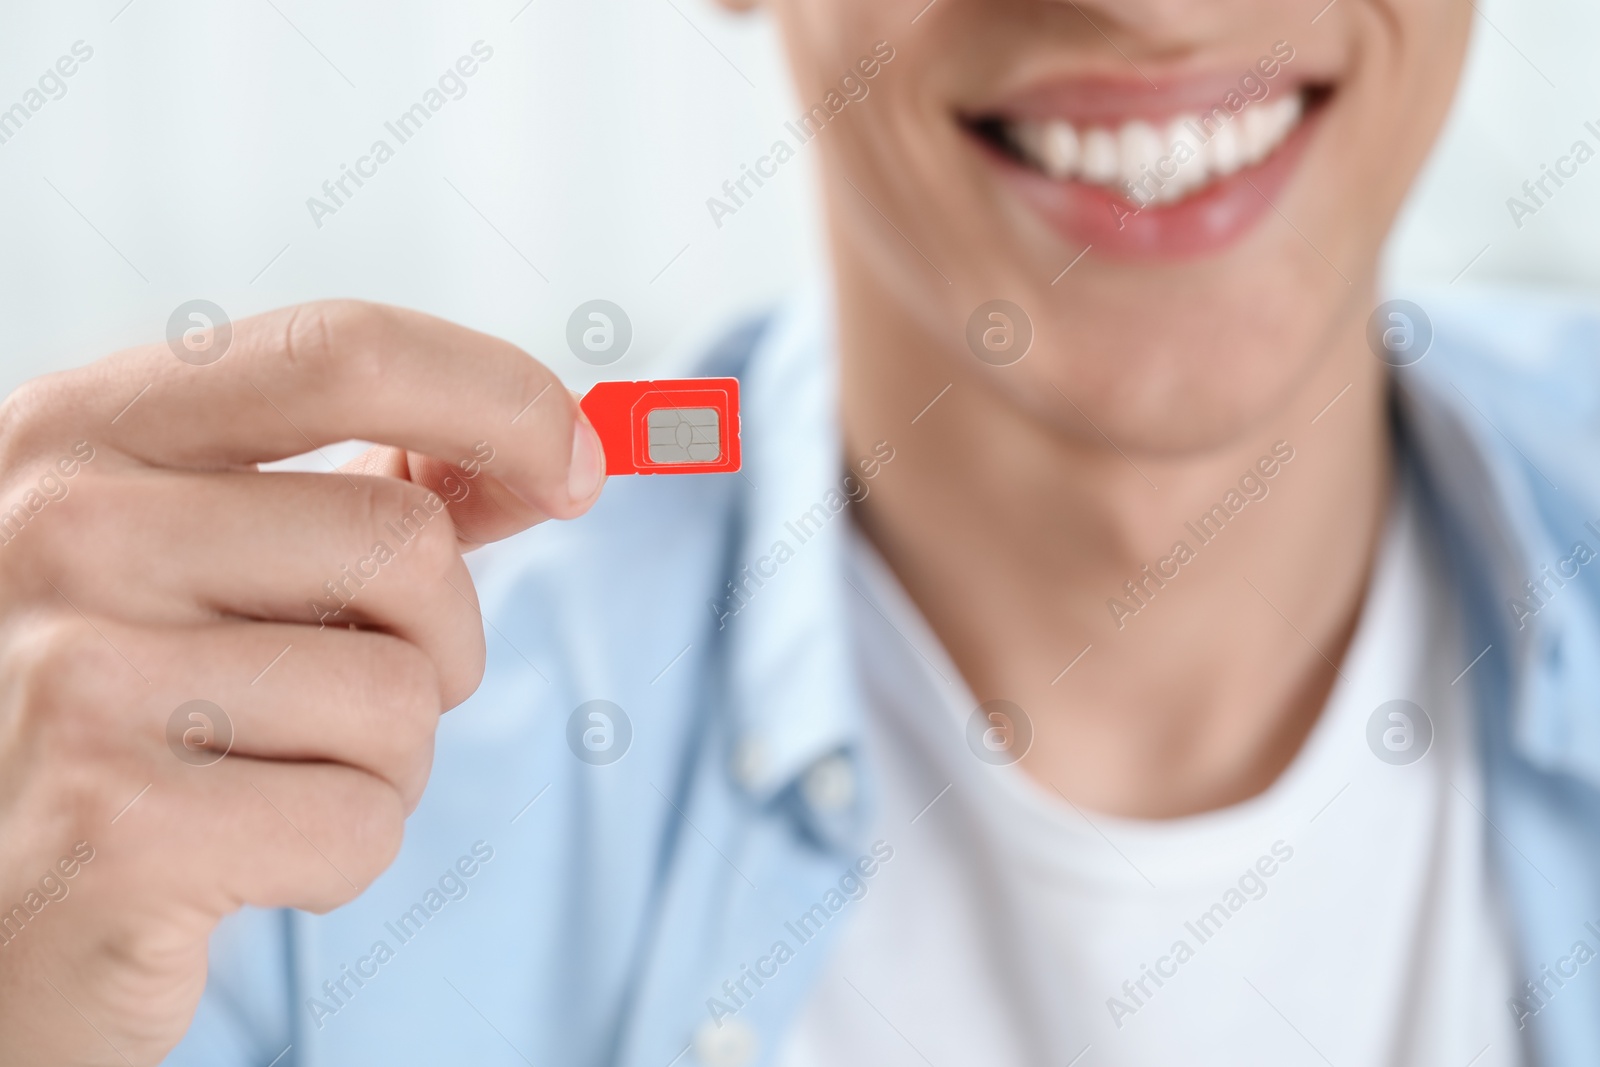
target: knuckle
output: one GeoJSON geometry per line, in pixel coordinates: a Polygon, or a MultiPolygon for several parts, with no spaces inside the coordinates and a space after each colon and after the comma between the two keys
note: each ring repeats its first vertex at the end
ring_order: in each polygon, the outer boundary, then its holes
{"type": "Polygon", "coordinates": [[[527,414],[540,416],[538,421],[568,422],[576,417],[576,402],[571,400],[558,376],[541,362],[519,349],[513,349],[514,355],[505,364],[507,371],[505,385],[510,395],[531,399],[538,398],[537,405],[527,414]]]}
{"type": "Polygon", "coordinates": [[[444,579],[460,565],[460,551],[454,523],[446,509],[445,500],[436,493],[428,492],[424,504],[430,519],[419,531],[414,541],[419,571],[430,579],[444,579]]]}
{"type": "Polygon", "coordinates": [[[38,419],[48,406],[48,395],[50,391],[45,379],[35,378],[24,382],[15,388],[0,401],[0,438],[9,438],[15,435],[19,429],[38,419]]]}
{"type": "Polygon", "coordinates": [[[369,649],[359,673],[361,690],[356,700],[361,710],[360,728],[366,739],[367,763],[399,792],[407,815],[420,799],[431,769],[436,733],[442,708],[441,679],[430,657],[406,640],[383,634],[362,635],[369,649]]]}
{"type": "Polygon", "coordinates": [[[57,839],[66,838],[69,833],[75,838],[89,836],[140,787],[127,785],[137,776],[126,773],[126,768],[119,768],[117,774],[111,774],[103,761],[86,758],[82,750],[72,750],[71,758],[50,762],[50,803],[64,829],[57,833],[57,839]]]}
{"type": "Polygon", "coordinates": [[[362,487],[364,491],[355,503],[358,510],[357,518],[364,538],[387,536],[394,537],[389,528],[406,516],[415,501],[415,495],[409,483],[391,477],[372,477],[363,480],[362,487]]]}
{"type": "Polygon", "coordinates": [[[440,715],[440,679],[431,659],[417,647],[399,638],[379,634],[372,637],[374,651],[367,675],[369,688],[364,705],[371,709],[374,728],[403,755],[430,743],[440,715]]]}
{"type": "Polygon", "coordinates": [[[430,572],[439,563],[447,565],[458,556],[454,529],[444,498],[427,487],[396,479],[372,479],[363,500],[361,520],[367,533],[377,539],[399,542],[391,546],[399,558],[420,557],[430,572]]]}
{"type": "Polygon", "coordinates": [[[18,605],[42,596],[46,603],[56,596],[45,582],[93,570],[106,540],[129,513],[117,498],[116,480],[79,468],[63,477],[54,463],[37,461],[13,464],[5,470],[5,481],[13,483],[8,490],[0,489],[0,570],[0,604],[13,613],[18,605]]]}
{"type": "Polygon", "coordinates": [[[285,323],[282,350],[287,372],[303,387],[324,389],[346,383],[353,385],[370,384],[381,380],[384,345],[370,343],[370,339],[385,317],[383,309],[371,303],[353,300],[334,300],[305,303],[292,308],[285,323]]]}
{"type": "Polygon", "coordinates": [[[59,404],[60,375],[51,375],[25,381],[0,400],[0,470],[9,473],[36,450],[59,404]]]}
{"type": "Polygon", "coordinates": [[[428,579],[446,575],[456,566],[460,555],[453,521],[449,515],[446,501],[440,494],[426,487],[408,482],[396,482],[393,487],[393,499],[383,502],[380,528],[385,529],[399,542],[395,550],[406,570],[428,579]]]}
{"type": "Polygon", "coordinates": [[[282,890],[298,909],[323,915],[359,896],[393,861],[402,845],[406,803],[398,791],[385,780],[366,771],[340,766],[319,766],[297,775],[292,791],[280,783],[272,789],[288,813],[273,812],[257,801],[274,864],[282,874],[282,890]]]}
{"type": "Polygon", "coordinates": [[[403,840],[406,805],[401,795],[388,783],[364,774],[348,776],[353,779],[347,790],[347,805],[340,809],[347,813],[342,830],[345,838],[343,850],[352,869],[349,873],[358,887],[365,887],[387,868],[397,856],[403,840]]]}
{"type": "Polygon", "coordinates": [[[285,362],[289,369],[298,375],[315,375],[325,373],[333,351],[333,305],[320,302],[298,305],[291,310],[285,323],[282,347],[285,362]]]}
{"type": "Polygon", "coordinates": [[[113,680],[119,668],[94,629],[76,617],[29,617],[22,632],[8,634],[0,649],[0,736],[4,736],[7,764],[30,767],[50,784],[51,808],[76,824],[103,812],[112,786],[105,768],[120,761],[117,752],[129,748],[117,723],[127,720],[114,712],[123,702],[114,695],[120,684],[113,680]]]}
{"type": "Polygon", "coordinates": [[[55,718],[78,716],[94,705],[102,681],[116,672],[103,643],[87,622],[72,616],[40,614],[19,622],[0,649],[0,676],[8,691],[8,705],[30,717],[45,715],[55,718]]]}
{"type": "Polygon", "coordinates": [[[390,704],[407,713],[402,717],[416,722],[427,728],[430,735],[439,713],[439,675],[431,659],[417,647],[397,638],[388,638],[384,643],[385,650],[383,668],[391,688],[390,704]]]}
{"type": "Polygon", "coordinates": [[[386,524],[390,524],[406,513],[410,492],[406,483],[394,478],[384,477],[368,477],[360,480],[359,484],[362,491],[352,502],[355,509],[354,520],[359,527],[363,543],[389,533],[386,524]]]}
{"type": "Polygon", "coordinates": [[[42,539],[36,547],[53,557],[65,561],[81,560],[130,515],[138,512],[142,503],[134,493],[125,491],[118,479],[82,467],[70,481],[53,477],[48,484],[58,492],[51,497],[45,521],[50,523],[50,536],[42,539]]]}

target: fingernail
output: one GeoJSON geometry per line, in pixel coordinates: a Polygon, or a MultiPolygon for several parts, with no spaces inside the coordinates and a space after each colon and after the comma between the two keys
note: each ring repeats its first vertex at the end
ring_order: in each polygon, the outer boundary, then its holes
{"type": "Polygon", "coordinates": [[[569,495],[574,502],[583,502],[593,496],[604,476],[604,459],[598,435],[585,417],[580,414],[575,423],[568,479],[569,495]]]}

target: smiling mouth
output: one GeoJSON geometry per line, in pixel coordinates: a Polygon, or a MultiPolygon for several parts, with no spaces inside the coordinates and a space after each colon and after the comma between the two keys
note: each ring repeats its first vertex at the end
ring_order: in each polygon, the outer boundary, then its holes
{"type": "Polygon", "coordinates": [[[1201,192],[1231,174],[1262,163],[1286,141],[1310,111],[1320,105],[1328,90],[1303,87],[1245,107],[1238,115],[1182,113],[1158,120],[1139,118],[1116,124],[1077,124],[1061,118],[985,118],[968,123],[973,132],[1016,161],[1054,181],[1078,181],[1120,193],[1135,207],[1174,203],[1201,192]]]}
{"type": "Polygon", "coordinates": [[[1068,243],[1094,246],[1100,253],[1132,257],[1182,258],[1219,252],[1251,231],[1287,186],[1334,91],[1331,83],[1257,83],[1258,99],[1250,100],[1234,89],[1238,82],[1202,75],[1158,90],[1123,83],[1064,81],[1040,85],[1000,105],[958,116],[958,121],[1005,183],[1068,243]]]}

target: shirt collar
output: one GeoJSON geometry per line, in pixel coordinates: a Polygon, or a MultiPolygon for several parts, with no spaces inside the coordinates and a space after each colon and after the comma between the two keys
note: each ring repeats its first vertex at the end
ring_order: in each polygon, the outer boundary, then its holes
{"type": "MultiPolygon", "coordinates": [[[[1449,319],[1438,337],[1443,352],[1396,372],[1402,445],[1421,472],[1442,519],[1436,526],[1443,532],[1486,647],[1467,650],[1463,664],[1478,655],[1503,665],[1506,706],[1487,710],[1505,716],[1509,739],[1517,754],[1544,772],[1569,774],[1600,788],[1600,721],[1592,712],[1593,693],[1600,692],[1600,666],[1593,651],[1600,646],[1600,622],[1591,590],[1600,567],[1600,558],[1562,577],[1562,561],[1571,559],[1578,542],[1600,557],[1600,522],[1589,525],[1582,493],[1594,479],[1542,444],[1566,439],[1558,406],[1534,404],[1539,384],[1559,370],[1509,366],[1466,311],[1452,336],[1449,319]],[[1545,584],[1536,600],[1529,595],[1528,581],[1545,584]]],[[[1573,383],[1594,379],[1593,373],[1570,368],[1573,383]]],[[[1573,428],[1569,445],[1581,439],[1573,428]]]]}

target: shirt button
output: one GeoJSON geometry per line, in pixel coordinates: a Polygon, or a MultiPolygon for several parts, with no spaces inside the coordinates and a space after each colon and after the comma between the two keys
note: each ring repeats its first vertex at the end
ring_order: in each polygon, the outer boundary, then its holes
{"type": "Polygon", "coordinates": [[[719,1025],[706,1020],[696,1031],[693,1044],[696,1057],[704,1067],[746,1067],[755,1060],[758,1046],[755,1030],[736,1018],[726,1018],[719,1025]]]}
{"type": "Polygon", "coordinates": [[[747,789],[754,789],[760,781],[767,765],[764,748],[758,740],[747,739],[736,746],[733,756],[731,770],[736,780],[747,789]]]}
{"type": "Polygon", "coordinates": [[[852,762],[846,755],[836,753],[815,762],[803,777],[801,787],[804,798],[813,809],[824,814],[836,814],[846,810],[854,803],[856,792],[856,777],[852,762]]]}

